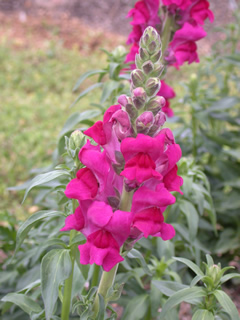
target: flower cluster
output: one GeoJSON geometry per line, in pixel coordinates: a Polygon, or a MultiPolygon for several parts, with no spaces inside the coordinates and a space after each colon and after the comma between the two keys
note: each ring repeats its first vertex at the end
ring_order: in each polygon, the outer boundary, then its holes
{"type": "MultiPolygon", "coordinates": [[[[141,0],[135,3],[134,8],[129,11],[128,16],[133,18],[132,23],[133,29],[128,38],[127,43],[132,45],[130,52],[127,56],[126,62],[130,62],[135,60],[135,54],[138,53],[139,47],[139,41],[142,35],[144,29],[148,26],[152,26],[156,28],[161,36],[163,41],[166,45],[165,52],[165,64],[169,66],[174,66],[178,69],[185,61],[189,64],[193,62],[199,62],[199,58],[197,52],[197,47],[196,42],[206,36],[207,34],[202,26],[207,18],[213,23],[214,17],[212,12],[209,8],[209,2],[206,0],[162,0],[162,3],[158,0],[141,0]]],[[[174,91],[167,84],[162,81],[162,88],[159,94],[166,98],[167,102],[164,112],[170,117],[173,115],[173,111],[170,109],[168,100],[174,97],[175,95],[174,91]],[[168,95],[171,90],[171,96],[168,95]]]]}
{"type": "Polygon", "coordinates": [[[80,149],[79,160],[85,167],[78,171],[75,178],[67,185],[65,193],[68,198],[77,199],[79,204],[75,211],[66,218],[65,225],[62,230],[70,230],[74,229],[83,233],[87,239],[86,243],[79,246],[81,264],[88,264],[95,263],[102,266],[105,271],[109,271],[115,265],[124,259],[119,252],[121,247],[126,250],[142,237],[155,236],[160,237],[164,240],[171,239],[175,234],[174,227],[164,222],[163,212],[167,207],[175,202],[175,197],[169,192],[174,191],[181,192],[182,178],[177,175],[177,163],[181,156],[181,149],[175,142],[172,132],[168,129],[162,127],[166,119],[164,114],[161,110],[165,103],[165,99],[157,95],[160,87],[159,77],[163,68],[160,62],[161,50],[160,37],[154,28],[148,27],[144,33],[140,46],[140,54],[136,56],[136,63],[139,68],[132,71],[131,78],[131,97],[124,95],[120,96],[118,100],[119,104],[111,106],[105,113],[102,121],[98,121],[83,134],[93,139],[97,145],[93,144],[89,141],[80,149]]]}

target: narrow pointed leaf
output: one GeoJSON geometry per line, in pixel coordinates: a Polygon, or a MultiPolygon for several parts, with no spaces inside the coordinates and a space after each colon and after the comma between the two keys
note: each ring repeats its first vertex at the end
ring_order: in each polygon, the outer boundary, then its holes
{"type": "Polygon", "coordinates": [[[78,101],[91,91],[96,88],[102,87],[103,84],[101,83],[96,83],[92,85],[85,90],[81,92],[75,100],[71,105],[70,108],[74,106],[78,101]]]}
{"type": "Polygon", "coordinates": [[[188,287],[188,286],[177,282],[171,281],[165,281],[153,280],[152,282],[157,289],[165,295],[167,296],[171,296],[177,292],[183,289],[189,288],[188,287]]]}
{"type": "Polygon", "coordinates": [[[48,182],[65,175],[66,176],[70,176],[70,175],[67,171],[63,170],[55,170],[53,171],[41,174],[35,177],[30,183],[30,184],[26,190],[22,203],[24,202],[29,192],[35,187],[43,184],[48,182]]]}
{"type": "Polygon", "coordinates": [[[94,118],[100,115],[102,111],[98,110],[86,110],[88,111],[80,112],[76,112],[71,115],[67,120],[64,125],[59,135],[61,137],[65,135],[67,133],[71,131],[75,128],[75,126],[84,121],[87,120],[94,118]]]}
{"type": "Polygon", "coordinates": [[[230,298],[225,292],[220,290],[217,290],[213,292],[214,296],[215,296],[219,303],[223,308],[231,317],[232,320],[240,320],[240,317],[237,309],[235,305],[230,298]]]}
{"type": "Polygon", "coordinates": [[[186,265],[199,276],[204,276],[204,274],[198,266],[191,261],[185,258],[182,258],[174,257],[174,259],[185,264],[186,265]]]}
{"type": "Polygon", "coordinates": [[[65,280],[69,277],[72,271],[72,264],[69,252],[69,250],[63,249],[54,249],[47,253],[44,257],[41,264],[41,271],[42,291],[42,295],[44,303],[45,309],[46,320],[50,320],[58,297],[59,285],[65,280]]]}
{"type": "Polygon", "coordinates": [[[80,77],[77,81],[75,85],[74,84],[73,92],[77,90],[84,80],[94,75],[99,74],[103,74],[107,72],[104,70],[91,70],[87,72],[80,76],[80,77]]]}
{"type": "Polygon", "coordinates": [[[33,312],[38,313],[42,311],[41,307],[32,299],[24,294],[14,293],[10,293],[5,296],[2,299],[3,302],[8,302],[13,303],[20,307],[23,311],[29,314],[33,312]]]}
{"type": "Polygon", "coordinates": [[[202,288],[198,287],[193,287],[191,288],[187,288],[179,291],[172,295],[166,302],[163,307],[159,320],[163,320],[165,317],[168,311],[184,301],[193,304],[199,303],[199,298],[205,297],[206,293],[202,288]]]}
{"type": "Polygon", "coordinates": [[[192,320],[214,320],[214,316],[210,311],[206,310],[197,310],[194,314],[192,318],[192,320]]]}
{"type": "Polygon", "coordinates": [[[53,210],[42,210],[44,211],[39,211],[33,214],[22,224],[18,230],[16,238],[16,248],[15,252],[18,251],[19,248],[26,237],[31,228],[35,226],[38,222],[46,218],[51,218],[55,217],[64,216],[64,214],[62,212],[53,210]]]}

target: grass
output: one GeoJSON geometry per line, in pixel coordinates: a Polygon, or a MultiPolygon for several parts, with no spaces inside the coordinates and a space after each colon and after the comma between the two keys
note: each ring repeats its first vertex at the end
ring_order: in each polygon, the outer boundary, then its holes
{"type": "Polygon", "coordinates": [[[90,94],[73,108],[69,108],[75,97],[72,92],[72,87],[79,76],[87,70],[105,66],[107,60],[103,52],[96,50],[91,54],[91,58],[81,55],[78,50],[70,50],[63,48],[61,44],[52,42],[44,49],[16,50],[10,45],[3,42],[0,47],[0,60],[1,114],[1,127],[0,140],[2,155],[0,165],[0,192],[3,199],[0,203],[0,212],[7,211],[19,217],[25,216],[27,212],[31,212],[31,196],[24,206],[20,206],[23,194],[22,192],[8,192],[7,187],[18,185],[28,179],[32,169],[46,166],[51,160],[51,155],[56,146],[57,137],[65,121],[72,112],[89,108],[89,103],[94,94],[90,94]]]}

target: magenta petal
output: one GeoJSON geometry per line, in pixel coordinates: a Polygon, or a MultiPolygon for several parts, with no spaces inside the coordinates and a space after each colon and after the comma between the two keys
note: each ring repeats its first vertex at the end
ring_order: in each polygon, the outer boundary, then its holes
{"type": "Polygon", "coordinates": [[[84,134],[90,137],[96,142],[101,145],[107,144],[106,135],[103,129],[103,122],[101,121],[97,121],[93,126],[88,129],[84,131],[84,134]]]}
{"type": "Polygon", "coordinates": [[[125,242],[129,235],[132,221],[133,214],[131,212],[127,212],[119,210],[115,211],[109,223],[105,228],[105,229],[111,233],[116,240],[119,246],[121,246],[125,242]]]}
{"type": "Polygon", "coordinates": [[[165,207],[174,203],[175,203],[175,197],[166,189],[162,183],[159,183],[155,189],[156,190],[152,190],[144,186],[141,187],[133,194],[132,212],[136,213],[143,210],[143,209],[153,207],[159,207],[157,208],[165,207]]]}
{"type": "Polygon", "coordinates": [[[77,207],[74,213],[68,216],[65,221],[65,226],[59,231],[68,231],[73,229],[79,231],[80,231],[83,229],[85,222],[85,220],[83,216],[82,211],[80,207],[77,207]]]}
{"type": "Polygon", "coordinates": [[[166,188],[170,191],[176,191],[182,194],[183,194],[181,190],[180,191],[180,186],[182,186],[183,182],[183,181],[182,177],[178,176],[177,173],[178,169],[177,165],[175,165],[172,170],[169,171],[164,177],[163,182],[166,188]]]}
{"type": "Polygon", "coordinates": [[[121,109],[121,105],[117,104],[119,105],[114,105],[108,108],[104,114],[103,121],[104,124],[108,123],[111,119],[113,115],[116,112],[121,109]]]}
{"type": "Polygon", "coordinates": [[[165,223],[162,223],[161,230],[159,234],[154,236],[160,236],[164,241],[172,239],[175,235],[175,230],[173,226],[169,224],[165,223]]]}
{"type": "Polygon", "coordinates": [[[136,138],[127,138],[122,141],[121,146],[121,151],[124,157],[125,161],[127,161],[139,153],[145,153],[149,155],[152,159],[154,161],[156,160],[163,151],[164,149],[164,141],[160,139],[156,139],[142,134],[138,134],[136,138]]]}
{"type": "Polygon", "coordinates": [[[156,171],[155,170],[156,165],[153,161],[147,154],[140,153],[133,157],[132,159],[128,160],[123,171],[122,170],[121,175],[125,176],[127,179],[131,180],[135,180],[140,184],[145,181],[153,177],[160,178],[162,178],[161,174],[156,171]]]}
{"type": "Polygon", "coordinates": [[[135,227],[144,233],[144,237],[148,237],[149,235],[153,235],[157,233],[161,230],[161,226],[164,220],[161,210],[155,207],[153,207],[141,211],[135,214],[134,217],[133,223],[133,227],[135,227]]]}
{"type": "Polygon", "coordinates": [[[96,196],[98,188],[98,183],[96,179],[91,170],[87,168],[82,168],[84,169],[80,169],[77,173],[77,178],[74,179],[69,182],[67,186],[65,191],[65,195],[69,198],[71,198],[81,200],[92,199],[96,196]]]}
{"type": "Polygon", "coordinates": [[[91,264],[95,263],[98,265],[102,265],[105,271],[109,271],[119,262],[124,260],[119,253],[119,247],[116,241],[109,232],[104,231],[100,230],[88,236],[86,244],[79,246],[80,256],[80,263],[85,264],[91,264]]]}
{"type": "Polygon", "coordinates": [[[108,205],[104,202],[96,201],[95,200],[91,206],[90,206],[88,211],[87,214],[89,220],[95,225],[101,228],[108,224],[113,214],[111,206],[108,205]]]}

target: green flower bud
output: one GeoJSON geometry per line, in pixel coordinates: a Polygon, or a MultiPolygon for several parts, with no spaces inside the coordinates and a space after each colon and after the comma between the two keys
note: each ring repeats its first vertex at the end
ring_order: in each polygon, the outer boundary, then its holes
{"type": "Polygon", "coordinates": [[[150,56],[147,50],[143,48],[140,48],[139,53],[140,58],[144,61],[149,60],[150,56]]]}
{"type": "Polygon", "coordinates": [[[150,58],[153,63],[155,63],[159,61],[161,57],[162,52],[161,51],[160,49],[159,51],[158,51],[152,55],[151,54],[151,58],[150,58]]]}
{"type": "Polygon", "coordinates": [[[126,110],[129,115],[130,119],[132,120],[136,119],[136,118],[138,114],[138,113],[134,105],[129,103],[125,106],[125,108],[126,110]]]}
{"type": "Polygon", "coordinates": [[[138,69],[141,69],[144,61],[142,60],[139,54],[136,54],[135,59],[135,63],[138,69]]]}
{"type": "Polygon", "coordinates": [[[147,95],[150,97],[154,96],[159,91],[160,87],[160,80],[157,78],[149,78],[146,83],[146,86],[145,87],[147,95]]]}
{"type": "Polygon", "coordinates": [[[164,97],[160,96],[156,96],[152,98],[151,98],[146,105],[146,110],[151,111],[152,111],[154,115],[156,115],[166,103],[166,101],[164,97]]]}
{"type": "Polygon", "coordinates": [[[154,70],[154,63],[153,65],[152,61],[148,60],[149,61],[144,62],[142,66],[142,68],[145,74],[147,75],[153,72],[154,70]]]}
{"type": "Polygon", "coordinates": [[[147,97],[147,95],[145,91],[142,87],[139,87],[133,90],[133,96],[132,98],[134,106],[138,109],[140,109],[144,107],[147,97]]]}
{"type": "Polygon", "coordinates": [[[78,148],[80,149],[85,143],[85,137],[81,130],[77,130],[79,129],[75,130],[71,135],[69,141],[69,148],[73,150],[77,149],[78,148]]]}
{"type": "Polygon", "coordinates": [[[210,267],[209,268],[207,272],[207,275],[210,276],[213,281],[215,286],[217,286],[220,280],[221,276],[221,267],[218,265],[215,264],[210,267]]]}
{"type": "Polygon", "coordinates": [[[154,64],[154,69],[151,74],[152,77],[160,77],[160,76],[164,69],[164,66],[159,62],[158,62],[154,64]]]}
{"type": "Polygon", "coordinates": [[[134,69],[136,70],[133,70],[131,74],[131,78],[132,82],[135,87],[142,87],[145,81],[145,76],[142,70],[138,69],[134,69]]]}
{"type": "Polygon", "coordinates": [[[121,59],[124,55],[125,57],[126,52],[126,48],[124,46],[121,45],[117,46],[112,52],[112,56],[116,59],[114,60],[118,60],[121,59]]]}
{"type": "Polygon", "coordinates": [[[146,28],[143,35],[141,39],[141,46],[147,48],[151,42],[155,41],[157,43],[161,43],[159,34],[158,33],[153,27],[150,26],[146,28]]]}

